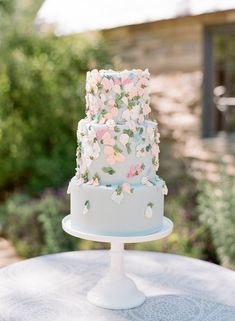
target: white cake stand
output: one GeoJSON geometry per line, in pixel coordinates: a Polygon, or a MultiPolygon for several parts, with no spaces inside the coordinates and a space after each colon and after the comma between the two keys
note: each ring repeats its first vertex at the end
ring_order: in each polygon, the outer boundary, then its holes
{"type": "Polygon", "coordinates": [[[110,253],[111,261],[109,271],[105,277],[104,277],[88,292],[87,297],[90,302],[100,307],[111,309],[128,309],[136,307],[142,304],[145,300],[145,295],[140,291],[138,289],[132,279],[126,276],[123,263],[124,243],[131,243],[144,242],[161,239],[167,236],[172,232],[173,224],[171,220],[165,217],[164,217],[161,230],[158,231],[152,234],[140,236],[111,236],[92,234],[82,232],[71,227],[71,216],[69,215],[62,220],[62,227],[67,233],[73,236],[88,240],[111,243],[111,248],[110,253]]]}

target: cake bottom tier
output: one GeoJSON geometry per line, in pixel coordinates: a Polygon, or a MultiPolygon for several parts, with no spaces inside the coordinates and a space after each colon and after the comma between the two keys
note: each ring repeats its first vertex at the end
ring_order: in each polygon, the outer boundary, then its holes
{"type": "Polygon", "coordinates": [[[160,178],[154,186],[136,185],[131,186],[131,192],[124,191],[119,186],[97,186],[86,184],[77,185],[75,176],[70,183],[69,189],[71,204],[71,219],[72,227],[83,232],[102,235],[119,236],[131,236],[151,234],[161,229],[163,219],[164,207],[164,196],[163,189],[164,183],[160,178]]]}

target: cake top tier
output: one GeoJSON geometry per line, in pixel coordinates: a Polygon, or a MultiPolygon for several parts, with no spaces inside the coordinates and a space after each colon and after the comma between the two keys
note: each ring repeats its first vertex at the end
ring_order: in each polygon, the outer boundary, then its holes
{"type": "Polygon", "coordinates": [[[127,122],[131,125],[134,126],[133,122],[141,124],[147,118],[151,110],[149,106],[149,79],[150,75],[147,69],[143,71],[139,69],[127,70],[122,71],[104,70],[99,71],[95,69],[87,73],[86,88],[86,112],[88,119],[100,123],[105,123],[109,120],[114,120],[116,123],[123,124],[127,122]]]}

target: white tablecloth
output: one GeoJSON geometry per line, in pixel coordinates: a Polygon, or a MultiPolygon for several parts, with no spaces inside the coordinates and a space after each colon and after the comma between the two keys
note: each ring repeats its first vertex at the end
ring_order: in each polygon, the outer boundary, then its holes
{"type": "Polygon", "coordinates": [[[20,262],[0,270],[0,321],[107,321],[235,321],[235,272],[213,264],[194,259],[168,254],[133,251],[125,251],[125,263],[127,274],[134,279],[137,285],[147,296],[145,303],[139,307],[128,310],[108,310],[96,307],[89,303],[86,299],[86,293],[106,272],[109,261],[109,255],[107,251],[79,251],[39,257],[20,262]]]}

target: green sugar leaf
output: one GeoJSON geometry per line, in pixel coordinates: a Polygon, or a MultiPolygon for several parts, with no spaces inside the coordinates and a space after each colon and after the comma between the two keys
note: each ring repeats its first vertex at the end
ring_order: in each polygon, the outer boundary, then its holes
{"type": "Polygon", "coordinates": [[[128,143],[127,142],[126,147],[128,154],[132,153],[131,152],[131,150],[130,143],[128,143]]]}
{"type": "Polygon", "coordinates": [[[88,200],[86,200],[85,205],[87,208],[88,209],[90,209],[91,205],[90,207],[90,201],[88,200]]]}
{"type": "Polygon", "coordinates": [[[102,170],[106,173],[110,175],[112,175],[116,172],[115,171],[112,167],[103,167],[102,170]]]}
{"type": "Polygon", "coordinates": [[[122,153],[122,151],[117,145],[113,145],[115,146],[113,147],[114,151],[118,153],[122,153]]]}
{"type": "Polygon", "coordinates": [[[145,164],[143,162],[141,165],[141,169],[144,170],[145,168],[145,164]]]}
{"type": "Polygon", "coordinates": [[[138,129],[139,133],[140,136],[142,134],[144,130],[143,127],[139,127],[138,129]]]}
{"type": "Polygon", "coordinates": [[[129,137],[133,137],[134,135],[133,131],[129,129],[125,129],[124,128],[123,133],[128,135],[129,137]]]}

